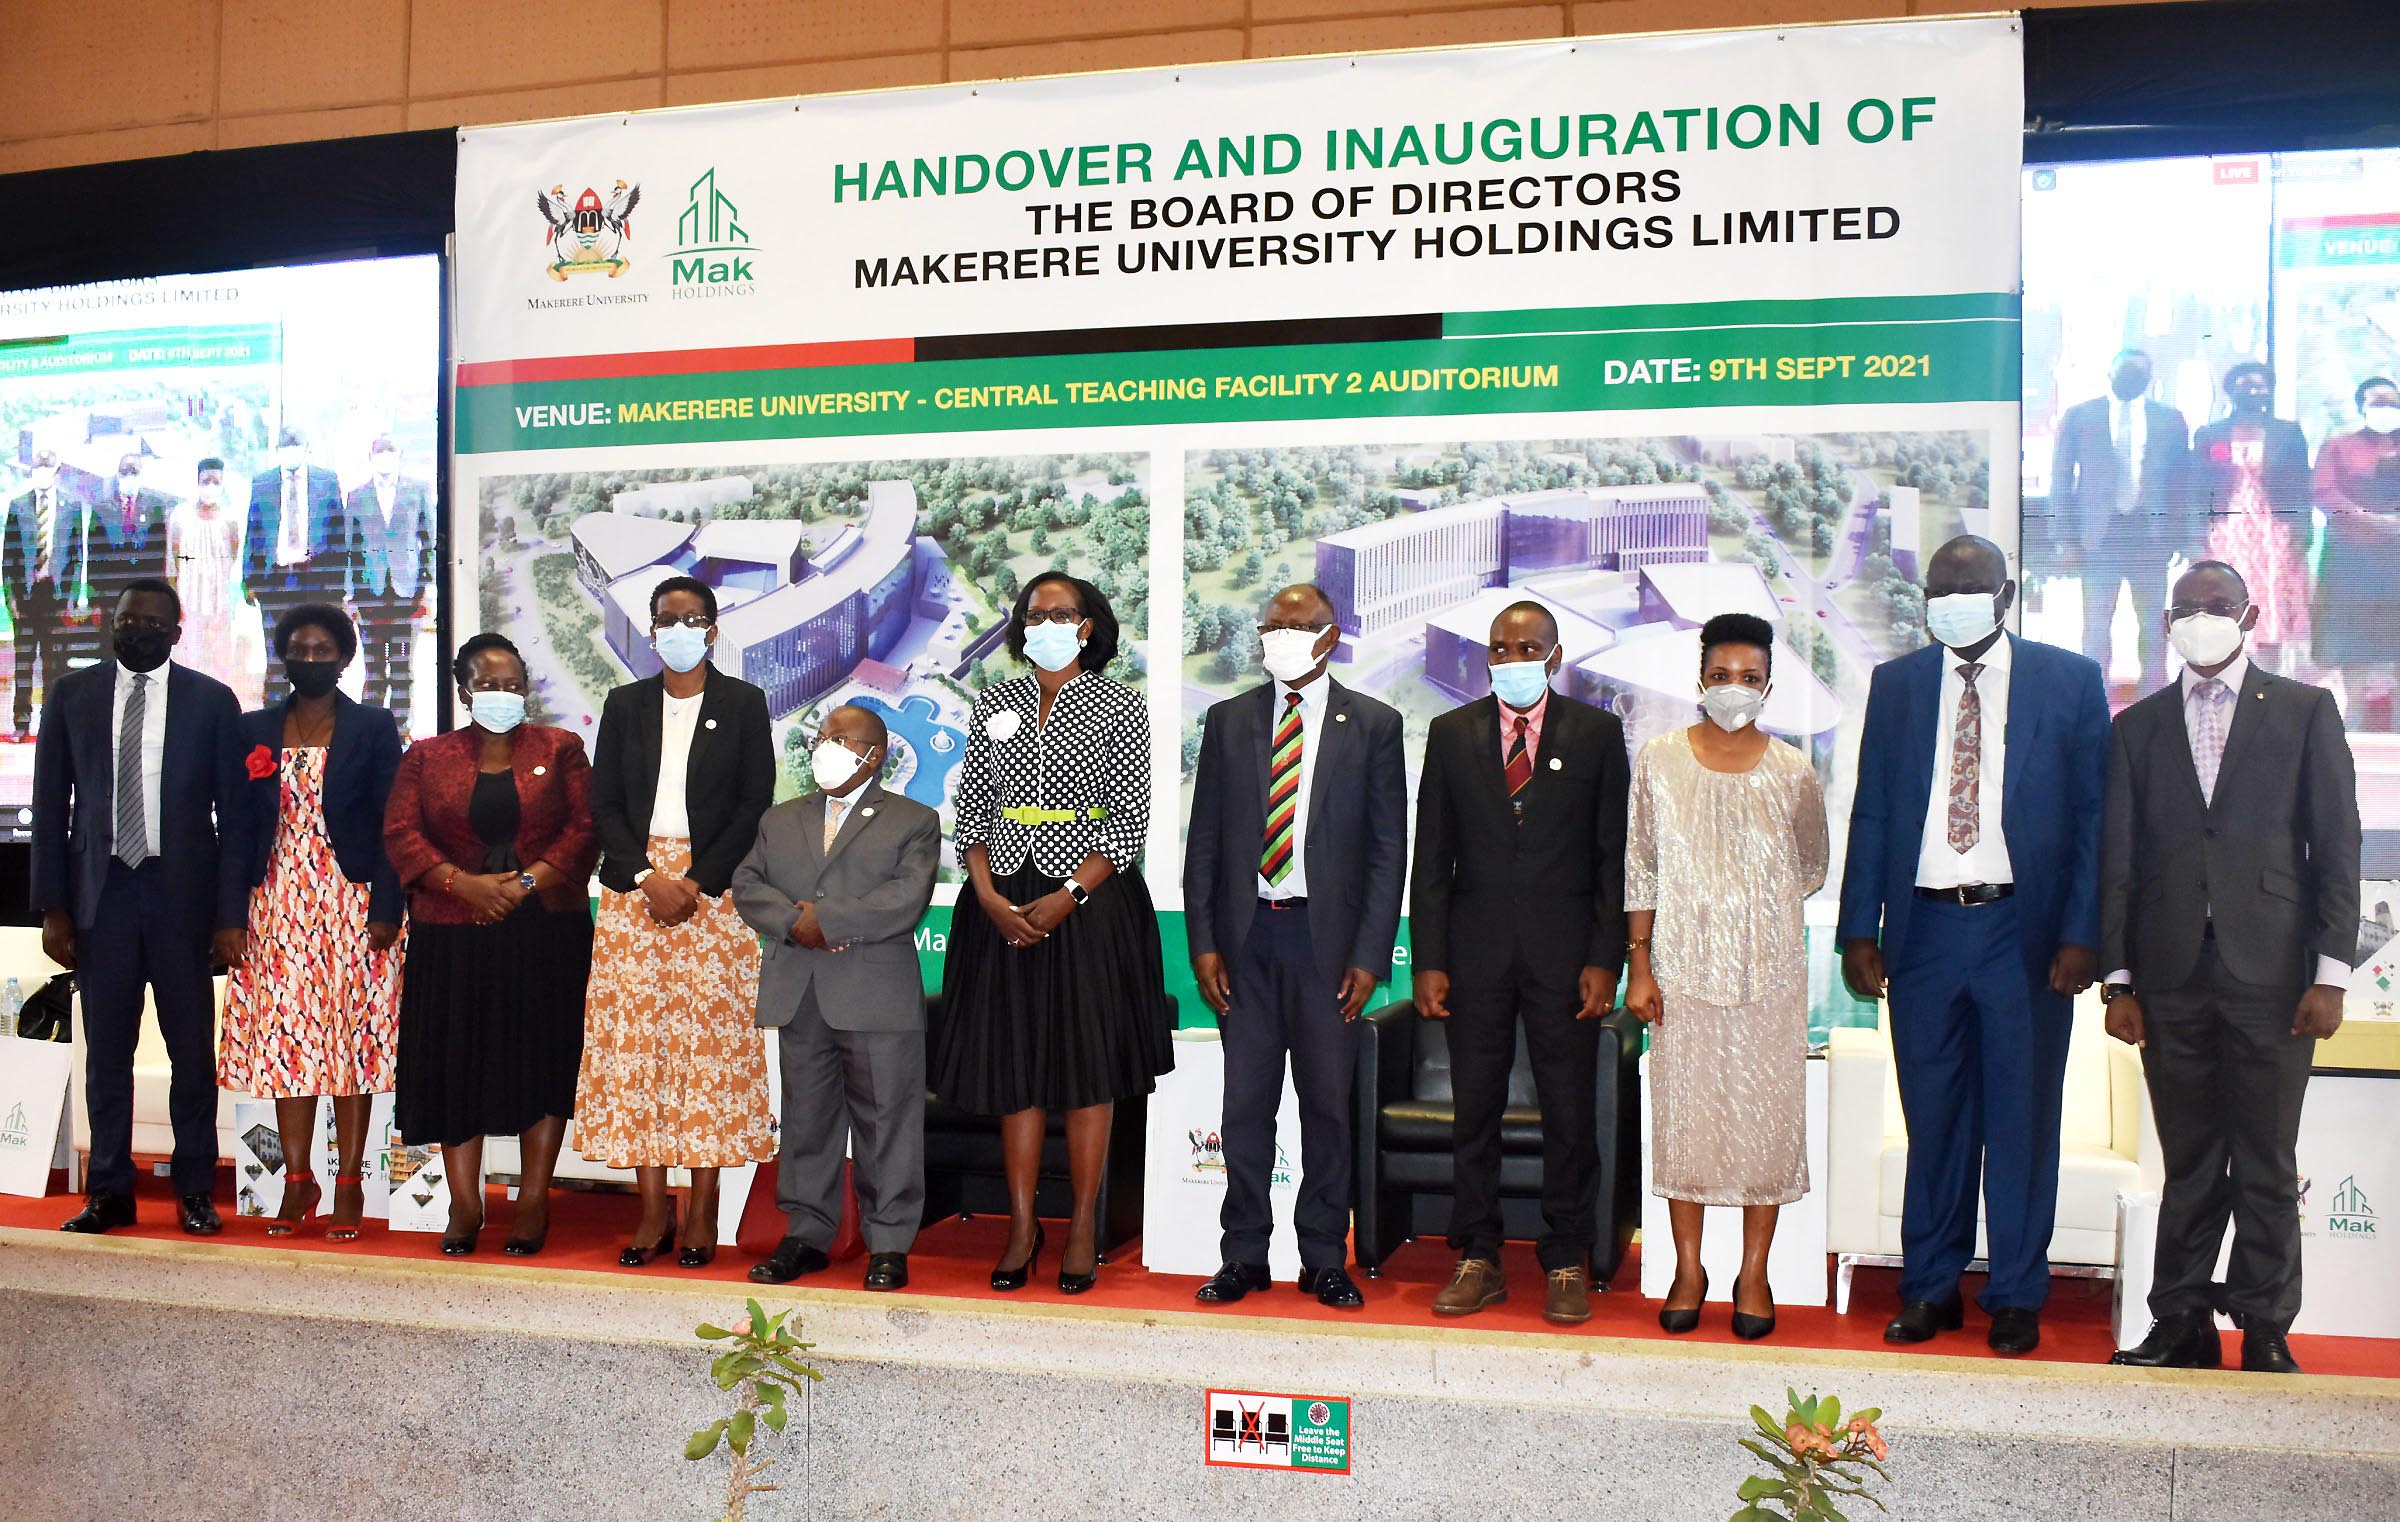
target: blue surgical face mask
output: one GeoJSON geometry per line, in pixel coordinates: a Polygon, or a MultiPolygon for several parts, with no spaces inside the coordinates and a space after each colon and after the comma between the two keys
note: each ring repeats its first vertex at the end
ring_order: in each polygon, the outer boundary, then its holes
{"type": "Polygon", "coordinates": [[[1540,660],[1495,664],[1489,668],[1492,690],[1500,701],[1516,709],[1527,709],[1539,701],[1550,683],[1546,657],[1540,660]]]}
{"type": "Polygon", "coordinates": [[[524,695],[505,691],[479,690],[470,694],[470,709],[475,723],[489,732],[502,735],[511,732],[524,721],[527,701],[524,695]]]}
{"type": "Polygon", "coordinates": [[[1084,642],[1077,633],[1078,625],[1043,622],[1025,630],[1023,643],[1026,657],[1044,671],[1060,672],[1078,659],[1084,642]]]}
{"type": "Polygon", "coordinates": [[[654,633],[654,647],[667,667],[678,673],[685,673],[694,669],[706,659],[709,647],[709,631],[676,623],[654,633]]]}
{"type": "Polygon", "coordinates": [[[1998,600],[1994,593],[1962,593],[1933,597],[1927,600],[1926,615],[1928,629],[1932,637],[1941,644],[1955,648],[1972,645],[1994,633],[1998,628],[1998,600]]]}

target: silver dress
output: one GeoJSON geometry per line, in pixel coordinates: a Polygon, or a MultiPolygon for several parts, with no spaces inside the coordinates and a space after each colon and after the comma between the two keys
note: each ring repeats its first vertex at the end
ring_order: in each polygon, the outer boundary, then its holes
{"type": "Polygon", "coordinates": [[[1805,1095],[1808,996],[1802,903],[1826,880],[1828,828],[1819,780],[1802,752],[1777,740],[1746,773],[1713,772],[1699,762],[1683,729],[1645,743],[1632,772],[1625,900],[1627,911],[1654,910],[1650,964],[1661,990],[1663,1017],[1651,1034],[1652,1191],[1668,1198],[1714,1205],[1782,1204],[1806,1194],[1805,1095]]]}

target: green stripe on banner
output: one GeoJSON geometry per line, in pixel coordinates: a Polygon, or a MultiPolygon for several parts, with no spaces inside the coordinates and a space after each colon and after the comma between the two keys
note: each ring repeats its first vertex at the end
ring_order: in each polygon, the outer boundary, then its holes
{"type": "Polygon", "coordinates": [[[1445,336],[1456,338],[1516,334],[1692,329],[1710,327],[1995,320],[2013,323],[2018,319],[2019,298],[2012,293],[1964,293],[1906,297],[1881,296],[1659,304],[1615,307],[1553,308],[1503,312],[1451,314],[1444,319],[1445,336]]]}
{"type": "Polygon", "coordinates": [[[1922,321],[1752,326],[936,362],[494,385],[463,388],[458,395],[457,449],[463,453],[905,433],[1275,421],[1372,416],[1444,416],[1725,406],[1885,405],[2018,399],[2019,343],[2014,316],[1922,321]]]}
{"type": "Polygon", "coordinates": [[[279,354],[281,330],[277,324],[247,324],[218,327],[174,327],[81,334],[55,341],[37,340],[0,344],[0,379],[112,371],[239,365],[273,362],[279,354]]]}

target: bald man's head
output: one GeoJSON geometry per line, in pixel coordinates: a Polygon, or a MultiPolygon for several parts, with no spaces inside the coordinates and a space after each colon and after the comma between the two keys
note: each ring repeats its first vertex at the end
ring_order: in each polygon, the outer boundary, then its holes
{"type": "Polygon", "coordinates": [[[888,728],[882,717],[870,709],[857,705],[843,705],[829,714],[820,732],[879,749],[888,745],[888,728]]]}
{"type": "Polygon", "coordinates": [[[1927,597],[1972,593],[1997,593],[2010,581],[2005,553],[1989,539],[1970,534],[1958,536],[1938,547],[1927,566],[1925,590],[1927,597]]]}

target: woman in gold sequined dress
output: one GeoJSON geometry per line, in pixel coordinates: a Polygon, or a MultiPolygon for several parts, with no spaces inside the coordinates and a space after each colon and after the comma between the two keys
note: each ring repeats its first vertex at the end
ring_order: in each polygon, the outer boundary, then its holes
{"type": "Polygon", "coordinates": [[[1780,1207],[1807,1192],[1804,1086],[1808,1006],[1802,903],[1825,882],[1828,860],[1827,821],[1818,777],[1802,751],[1770,739],[1757,725],[1771,681],[1773,630],[1755,615],[1725,614],[1707,622],[1701,636],[1701,721],[1645,743],[1632,773],[1625,898],[1630,938],[1627,1008],[1650,1025],[1653,1190],[1669,1200],[1678,1269],[1659,1321],[1671,1333],[1696,1327],[1708,1287],[1699,1259],[1705,1206],[1743,1208],[1744,1264],[1733,1285],[1734,1331],[1745,1338],[1765,1337],[1775,1322],[1765,1267],[1780,1207]]]}

